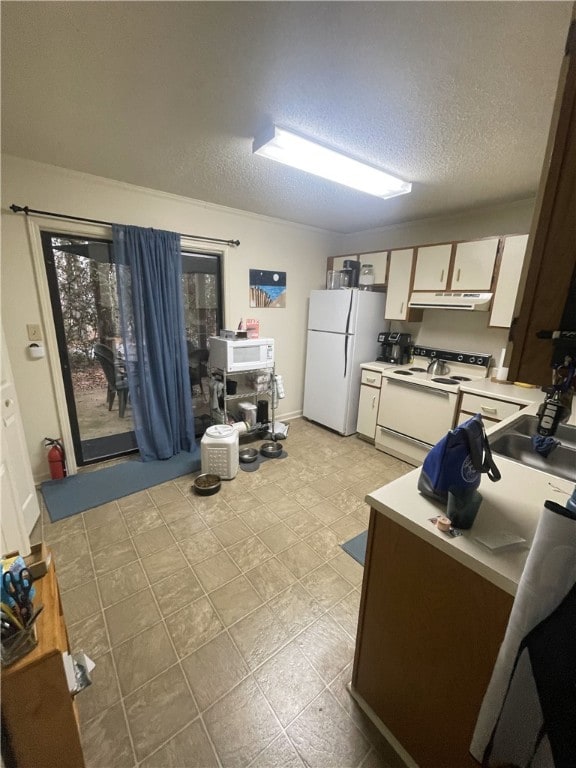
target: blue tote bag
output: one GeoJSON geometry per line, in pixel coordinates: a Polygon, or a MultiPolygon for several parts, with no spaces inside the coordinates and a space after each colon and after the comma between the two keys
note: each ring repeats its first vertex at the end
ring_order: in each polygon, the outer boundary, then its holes
{"type": "Polygon", "coordinates": [[[418,490],[424,495],[446,503],[449,489],[465,489],[474,490],[478,488],[482,474],[486,474],[492,482],[500,480],[501,475],[493,460],[488,440],[485,433],[481,415],[476,415],[447,433],[430,451],[424,461],[418,483],[418,490]]]}

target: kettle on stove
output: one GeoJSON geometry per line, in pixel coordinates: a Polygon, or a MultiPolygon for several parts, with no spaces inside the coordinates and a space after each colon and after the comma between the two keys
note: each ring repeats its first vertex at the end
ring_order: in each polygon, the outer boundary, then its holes
{"type": "Polygon", "coordinates": [[[443,376],[449,373],[449,368],[445,360],[438,358],[434,358],[430,363],[427,368],[427,373],[431,375],[443,376]]]}

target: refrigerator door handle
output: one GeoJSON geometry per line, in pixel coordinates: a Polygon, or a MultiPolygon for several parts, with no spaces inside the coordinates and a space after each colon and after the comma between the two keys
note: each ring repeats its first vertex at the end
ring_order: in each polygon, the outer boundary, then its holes
{"type": "Polygon", "coordinates": [[[344,378],[346,378],[347,372],[347,366],[348,348],[349,336],[347,335],[345,336],[344,361],[344,378]]]}
{"type": "Polygon", "coordinates": [[[345,334],[349,333],[351,314],[352,309],[353,293],[354,292],[350,291],[350,298],[348,311],[346,323],[345,334]]]}

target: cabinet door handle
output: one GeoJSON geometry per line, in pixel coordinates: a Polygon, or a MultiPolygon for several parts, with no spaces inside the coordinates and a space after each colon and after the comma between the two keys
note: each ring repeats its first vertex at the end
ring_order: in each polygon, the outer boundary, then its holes
{"type": "Polygon", "coordinates": [[[400,310],[400,314],[402,314],[404,310],[404,300],[401,304],[400,310]]]}
{"type": "Polygon", "coordinates": [[[495,407],[481,406],[481,410],[486,413],[497,414],[497,408],[495,407]]]}
{"type": "Polygon", "coordinates": [[[456,282],[459,282],[460,278],[461,270],[459,267],[457,271],[456,282]]]}
{"type": "Polygon", "coordinates": [[[443,269],[442,269],[440,278],[440,282],[443,282],[444,278],[444,274],[445,270],[443,269]]]}
{"type": "Polygon", "coordinates": [[[376,397],[374,394],[372,401],[372,410],[376,409],[375,408],[376,401],[376,397]]]}

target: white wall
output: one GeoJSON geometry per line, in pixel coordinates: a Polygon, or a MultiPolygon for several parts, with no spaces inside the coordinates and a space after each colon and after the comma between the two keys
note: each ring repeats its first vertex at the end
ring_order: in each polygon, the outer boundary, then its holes
{"type": "Polygon", "coordinates": [[[535,200],[531,198],[499,206],[475,209],[455,216],[434,218],[408,222],[386,227],[340,236],[338,243],[338,253],[343,255],[378,251],[396,248],[405,248],[454,240],[464,240],[487,237],[492,235],[521,234],[529,232],[534,208],[535,200]]]}
{"type": "MultiPolygon", "coordinates": [[[[529,199],[496,207],[479,209],[455,216],[409,222],[379,229],[341,236],[338,243],[338,254],[359,254],[457,240],[475,239],[496,235],[526,234],[530,231],[535,199],[529,199]]],[[[491,353],[497,365],[500,358],[501,349],[507,345],[508,333],[506,329],[488,328],[489,312],[425,310],[421,324],[392,322],[393,329],[412,333],[415,342],[422,345],[461,351],[491,353]]]]}
{"type": "MultiPolygon", "coordinates": [[[[2,164],[2,318],[22,412],[27,443],[36,482],[47,474],[43,437],[58,437],[62,431],[57,412],[56,397],[48,359],[30,361],[25,354],[28,344],[26,325],[30,323],[51,323],[51,317],[42,317],[31,249],[24,214],[11,214],[7,207],[13,203],[33,208],[122,223],[241,241],[240,247],[228,249],[224,257],[225,324],[236,327],[240,318],[255,317],[259,319],[261,335],[276,338],[277,369],[284,377],[286,399],[280,402],[279,418],[300,413],[302,408],[308,297],[311,290],[324,287],[326,258],[335,252],[335,237],[330,233],[88,175],[12,157],[4,157],[2,164]],[[285,309],[249,309],[248,274],[250,268],[287,271],[287,305],[285,309]]],[[[52,228],[58,232],[59,221],[53,219],[52,228]]],[[[46,280],[42,270],[38,279],[46,280]]]]}
{"type": "Polygon", "coordinates": [[[494,360],[494,366],[498,365],[502,348],[507,347],[509,330],[500,328],[488,328],[489,312],[450,310],[424,310],[422,323],[400,323],[392,322],[392,329],[411,333],[415,343],[423,346],[455,351],[491,354],[494,360]]]}

